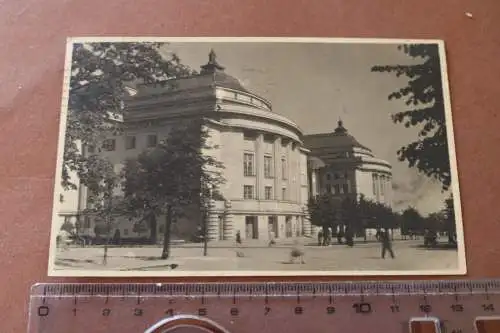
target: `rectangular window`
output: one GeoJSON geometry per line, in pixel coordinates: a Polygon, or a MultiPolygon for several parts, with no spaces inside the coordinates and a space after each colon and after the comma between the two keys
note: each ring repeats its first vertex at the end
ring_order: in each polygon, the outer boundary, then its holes
{"type": "Polygon", "coordinates": [[[124,231],[124,235],[127,236],[128,236],[129,232],[129,230],[127,229],[122,230],[124,231]]]}
{"type": "Polygon", "coordinates": [[[265,178],[272,178],[273,174],[272,173],[272,157],[270,156],[264,156],[264,174],[265,178]]]}
{"type": "Polygon", "coordinates": [[[125,148],[128,150],[137,148],[136,147],[136,137],[134,136],[127,136],[125,139],[125,148]]]}
{"type": "Polygon", "coordinates": [[[114,151],[116,147],[116,140],[114,139],[107,139],[103,141],[102,148],[106,151],[114,151]]]}
{"type": "Polygon", "coordinates": [[[341,192],[340,184],[335,184],[334,186],[335,190],[335,194],[340,194],[341,192]]]}
{"type": "Polygon", "coordinates": [[[329,184],[327,184],[326,187],[326,191],[328,194],[332,193],[332,186],[329,184]]]}
{"type": "Polygon", "coordinates": [[[254,176],[255,174],[255,172],[254,167],[255,169],[254,162],[254,154],[250,153],[244,153],[244,176],[254,176]]]}
{"type": "Polygon", "coordinates": [[[250,185],[244,185],[244,199],[253,199],[254,197],[254,186],[250,185]]]}
{"type": "Polygon", "coordinates": [[[285,187],[283,187],[282,190],[282,200],[287,200],[287,192],[285,187]]]}
{"type": "Polygon", "coordinates": [[[282,179],[286,179],[288,178],[287,175],[288,177],[287,170],[287,166],[286,159],[283,157],[282,156],[281,163],[282,179]]]}
{"type": "Polygon", "coordinates": [[[385,191],[385,178],[386,177],[382,176],[380,178],[380,191],[381,195],[384,195],[385,191]]]}
{"type": "Polygon", "coordinates": [[[372,176],[373,190],[373,194],[376,195],[377,193],[377,177],[378,179],[377,175],[373,174],[372,176]]]}
{"type": "Polygon", "coordinates": [[[271,200],[272,198],[272,187],[270,186],[266,186],[265,189],[265,200],[271,200]]]}
{"type": "Polygon", "coordinates": [[[347,184],[342,184],[343,193],[347,194],[348,192],[349,194],[349,185],[347,184]]]}
{"type": "Polygon", "coordinates": [[[157,135],[153,134],[147,136],[147,147],[149,148],[156,147],[157,143],[157,135]]]}

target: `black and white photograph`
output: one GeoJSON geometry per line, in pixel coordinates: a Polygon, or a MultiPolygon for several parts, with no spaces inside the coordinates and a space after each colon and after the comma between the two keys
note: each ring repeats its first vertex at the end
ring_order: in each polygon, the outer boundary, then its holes
{"type": "Polygon", "coordinates": [[[78,38],[67,42],[54,193],[48,269],[50,276],[192,276],[457,275],[467,273],[450,95],[444,42],[437,40],[308,38],[78,38]]]}

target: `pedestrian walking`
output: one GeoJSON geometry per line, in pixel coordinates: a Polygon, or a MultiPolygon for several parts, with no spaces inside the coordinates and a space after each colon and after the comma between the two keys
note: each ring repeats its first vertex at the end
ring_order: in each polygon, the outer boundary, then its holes
{"type": "MultiPolygon", "coordinates": [[[[239,249],[242,243],[241,235],[239,229],[236,234],[235,241],[236,239],[236,247],[239,249]]],[[[236,252],[236,256],[239,257],[245,257],[245,253],[244,255],[243,251],[237,249],[236,252]]]]}
{"type": "Polygon", "coordinates": [[[272,232],[269,232],[269,240],[268,247],[272,247],[272,246],[276,245],[275,237],[274,232],[270,231],[272,232]]]}
{"type": "Polygon", "coordinates": [[[236,234],[236,242],[238,246],[242,244],[242,241],[240,231],[238,230],[236,234]]]}
{"type": "Polygon", "coordinates": [[[320,230],[318,232],[318,246],[322,246],[323,242],[323,232],[324,231],[320,230]]]}
{"type": "Polygon", "coordinates": [[[386,251],[388,251],[392,259],[396,258],[395,257],[394,250],[393,252],[390,236],[388,230],[385,230],[380,233],[381,242],[382,246],[382,259],[385,259],[386,251]]]}

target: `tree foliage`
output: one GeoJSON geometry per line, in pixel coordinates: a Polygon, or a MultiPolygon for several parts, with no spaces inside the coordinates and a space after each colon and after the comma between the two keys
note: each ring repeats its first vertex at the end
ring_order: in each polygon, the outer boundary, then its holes
{"type": "Polygon", "coordinates": [[[438,180],[442,185],[443,190],[447,190],[451,183],[451,179],[444,103],[439,48],[437,44],[411,44],[399,46],[399,49],[412,58],[422,60],[417,63],[409,65],[379,65],[372,67],[372,72],[382,72],[393,73],[398,77],[405,75],[408,79],[408,85],[390,94],[388,99],[403,99],[408,108],[393,115],[392,119],[394,123],[402,123],[406,127],[419,127],[419,134],[416,140],[401,148],[398,152],[398,156],[401,161],[407,161],[410,167],[414,167],[426,175],[438,180]]]}
{"type": "Polygon", "coordinates": [[[315,197],[310,197],[308,204],[308,210],[310,215],[311,223],[314,225],[319,226],[325,228],[333,227],[336,225],[338,212],[340,208],[340,201],[330,194],[323,194],[315,197]]]}
{"type": "Polygon", "coordinates": [[[174,54],[167,59],[160,54],[160,49],[165,43],[132,43],[128,42],[106,43],[74,44],[73,47],[66,128],[61,184],[64,189],[76,189],[75,179],[71,179],[71,173],[75,171],[83,185],[103,180],[100,172],[107,168],[105,161],[97,155],[86,156],[82,150],[81,145],[88,147],[95,147],[99,150],[101,142],[108,134],[121,131],[120,122],[115,121],[123,114],[123,100],[127,93],[127,84],[135,82],[143,82],[147,84],[160,84],[173,89],[168,79],[192,74],[194,72],[180,63],[180,59],[174,54]]]}
{"type": "Polygon", "coordinates": [[[448,236],[448,242],[455,245],[457,244],[456,225],[456,219],[454,203],[453,195],[450,195],[445,201],[445,208],[443,213],[444,213],[446,219],[445,220],[445,231],[447,232],[448,236]]]}
{"type": "Polygon", "coordinates": [[[425,220],[423,216],[413,207],[409,207],[403,211],[401,216],[402,220],[402,233],[405,234],[414,233],[418,233],[422,232],[425,228],[425,220]]]}
{"type": "Polygon", "coordinates": [[[374,228],[376,229],[385,228],[389,229],[398,227],[399,223],[398,214],[392,211],[392,209],[386,205],[369,200],[362,196],[358,200],[354,198],[347,198],[341,199],[330,194],[323,194],[310,199],[308,207],[312,224],[326,228],[330,227],[335,228],[340,225],[341,230],[347,230],[353,234],[358,234],[367,228],[374,228]]]}
{"type": "Polygon", "coordinates": [[[183,209],[193,204],[199,204],[205,201],[205,197],[213,195],[206,190],[212,188],[214,192],[218,192],[217,188],[224,182],[221,172],[223,165],[209,154],[207,154],[208,150],[213,148],[207,142],[209,135],[204,125],[204,121],[200,119],[182,123],[176,123],[173,127],[165,141],[160,143],[157,147],[145,151],[135,159],[130,159],[126,161],[123,171],[124,182],[123,183],[124,199],[130,215],[144,217],[149,216],[156,217],[161,215],[166,216],[165,225],[164,249],[162,257],[167,258],[169,254],[170,223],[174,215],[179,216],[183,214],[183,209]]]}

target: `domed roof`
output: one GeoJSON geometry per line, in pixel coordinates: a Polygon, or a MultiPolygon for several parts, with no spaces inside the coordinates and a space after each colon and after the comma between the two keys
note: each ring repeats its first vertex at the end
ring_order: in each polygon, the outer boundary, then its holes
{"type": "Polygon", "coordinates": [[[201,71],[199,76],[212,76],[213,84],[216,86],[247,92],[249,92],[241,83],[238,79],[224,72],[225,68],[218,63],[216,59],[216,55],[213,49],[209,52],[209,59],[207,64],[201,66],[201,71]]]}
{"type": "Polygon", "coordinates": [[[339,119],[337,128],[332,133],[316,134],[308,135],[304,136],[304,142],[306,147],[313,150],[317,149],[328,148],[333,150],[342,151],[348,151],[355,147],[364,149],[371,152],[371,150],[357,141],[353,136],[349,134],[347,130],[343,125],[343,121],[339,119]]]}
{"type": "Polygon", "coordinates": [[[217,62],[214,50],[211,50],[208,57],[208,62],[204,65],[200,66],[201,70],[199,74],[168,80],[166,81],[171,81],[171,84],[163,85],[141,85],[137,87],[138,89],[136,96],[148,96],[161,94],[167,92],[174,91],[189,90],[206,87],[212,89],[216,87],[220,87],[251,93],[251,92],[244,87],[238,79],[226,73],[224,67],[217,62]]]}

